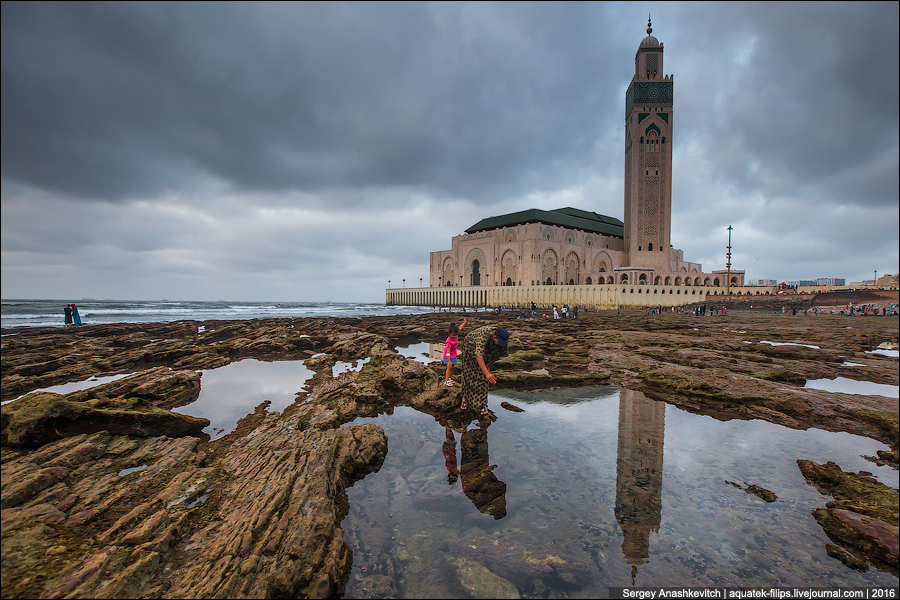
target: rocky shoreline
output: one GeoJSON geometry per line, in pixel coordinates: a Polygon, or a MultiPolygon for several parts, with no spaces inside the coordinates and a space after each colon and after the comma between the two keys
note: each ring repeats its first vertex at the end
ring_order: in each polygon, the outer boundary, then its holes
{"type": "MultiPolygon", "coordinates": [[[[462,318],[457,312],[396,317],[283,319],[100,325],[75,329],[48,328],[2,331],[2,400],[7,401],[34,390],[98,375],[131,374],[116,381],[70,394],[32,393],[2,407],[2,597],[340,597],[353,559],[339,525],[349,509],[344,489],[381,466],[390,444],[380,427],[345,425],[357,417],[378,415],[403,404],[429,414],[444,424],[463,425],[476,415],[458,410],[457,389],[440,386],[442,367],[402,358],[393,348],[411,340],[443,342],[449,324],[462,318]],[[202,371],[243,359],[303,361],[316,374],[282,413],[268,413],[264,404],[240,421],[236,431],[214,441],[201,432],[209,421],[171,412],[199,397],[202,371]],[[332,376],[334,362],[367,359],[363,369],[332,376]]],[[[736,303],[726,318],[672,314],[646,316],[643,311],[585,313],[568,320],[518,320],[518,313],[467,313],[469,331],[482,324],[500,323],[512,332],[510,356],[495,366],[500,388],[515,389],[602,384],[620,385],[691,411],[726,419],[760,419],[797,429],[813,427],[871,437],[891,447],[869,460],[897,468],[899,444],[897,398],[828,392],[802,387],[806,380],[841,377],[898,386],[898,358],[865,353],[884,343],[898,343],[898,318],[782,315],[780,298],[747,307],[736,303]]],[[[837,464],[817,465],[796,456],[806,480],[832,498],[813,514],[834,542],[828,553],[854,569],[878,568],[897,574],[897,492],[865,475],[842,472],[837,464]]]]}

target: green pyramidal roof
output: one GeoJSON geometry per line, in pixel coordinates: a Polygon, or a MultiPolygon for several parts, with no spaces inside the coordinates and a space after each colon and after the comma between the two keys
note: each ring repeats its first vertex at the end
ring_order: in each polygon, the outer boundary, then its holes
{"type": "Polygon", "coordinates": [[[593,212],[567,207],[548,211],[537,209],[530,209],[487,218],[466,229],[466,233],[471,233],[535,222],[561,226],[601,234],[624,238],[624,224],[621,220],[593,212]]]}

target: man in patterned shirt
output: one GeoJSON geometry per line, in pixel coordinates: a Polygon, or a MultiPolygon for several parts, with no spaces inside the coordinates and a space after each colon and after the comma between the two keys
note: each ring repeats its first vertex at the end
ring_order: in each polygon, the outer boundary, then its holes
{"type": "Polygon", "coordinates": [[[490,373],[490,368],[496,360],[508,355],[508,346],[509,332],[503,327],[484,326],[471,332],[463,341],[463,351],[461,355],[462,365],[462,396],[461,409],[466,410],[470,403],[474,410],[478,411],[481,418],[488,417],[487,403],[488,385],[497,383],[496,377],[490,373]]]}

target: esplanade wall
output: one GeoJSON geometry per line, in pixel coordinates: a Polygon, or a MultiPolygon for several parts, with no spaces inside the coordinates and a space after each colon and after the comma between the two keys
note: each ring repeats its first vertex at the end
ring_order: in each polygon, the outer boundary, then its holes
{"type": "MultiPolygon", "coordinates": [[[[532,302],[541,307],[560,306],[566,304],[601,310],[629,307],[679,306],[724,297],[727,291],[722,287],[694,286],[666,286],[623,284],[602,285],[555,285],[533,286],[466,286],[386,289],[386,305],[395,305],[451,307],[483,307],[487,306],[530,307],[532,302]]],[[[762,295],[775,293],[776,287],[733,288],[730,296],[762,295]]]]}

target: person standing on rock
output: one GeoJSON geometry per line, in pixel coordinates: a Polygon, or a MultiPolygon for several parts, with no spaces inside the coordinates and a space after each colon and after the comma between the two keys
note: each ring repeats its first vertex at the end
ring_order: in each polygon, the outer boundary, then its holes
{"type": "Polygon", "coordinates": [[[71,306],[67,304],[64,308],[64,318],[65,328],[71,328],[73,325],[72,311],[71,306]]]}
{"type": "Polygon", "coordinates": [[[457,326],[454,322],[450,325],[448,338],[446,339],[445,346],[443,353],[443,362],[447,364],[444,385],[453,387],[454,383],[451,378],[455,366],[458,362],[458,354],[457,350],[458,346],[458,336],[459,332],[467,322],[467,318],[464,318],[461,324],[457,326]]]}
{"type": "Polygon", "coordinates": [[[496,384],[496,378],[489,370],[493,363],[500,358],[508,355],[508,346],[509,332],[503,327],[484,326],[473,331],[465,338],[462,355],[462,376],[463,380],[461,409],[466,411],[470,403],[474,410],[479,411],[479,418],[486,418],[488,414],[487,406],[488,384],[496,384]]]}
{"type": "Polygon", "coordinates": [[[79,327],[83,325],[76,305],[72,302],[71,308],[74,325],[79,327]]]}

